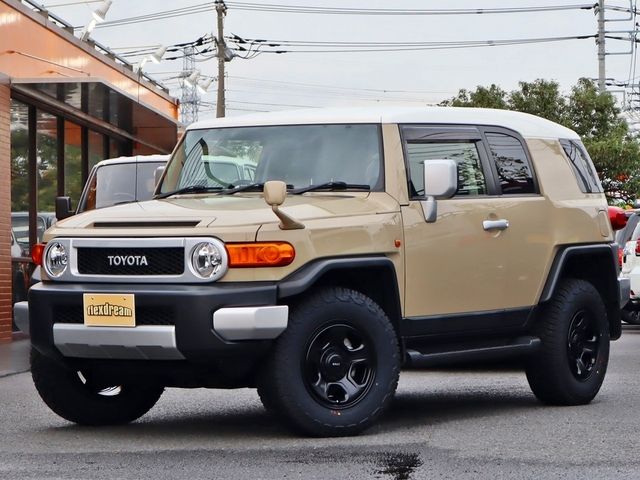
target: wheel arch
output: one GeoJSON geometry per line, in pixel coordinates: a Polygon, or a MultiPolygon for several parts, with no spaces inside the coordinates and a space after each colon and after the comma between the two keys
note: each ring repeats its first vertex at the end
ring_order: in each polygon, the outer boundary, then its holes
{"type": "Polygon", "coordinates": [[[561,280],[565,278],[576,278],[585,280],[591,283],[600,294],[604,302],[608,317],[611,339],[615,340],[621,336],[620,297],[618,282],[618,274],[616,245],[611,244],[567,246],[557,252],[540,299],[539,304],[543,304],[549,301],[554,295],[561,280]]]}
{"type": "Polygon", "coordinates": [[[320,259],[303,266],[278,283],[278,300],[290,299],[316,288],[324,286],[339,286],[356,290],[366,295],[378,304],[384,311],[392,323],[400,341],[401,302],[395,266],[391,260],[384,256],[369,256],[365,257],[332,258],[320,259]]]}

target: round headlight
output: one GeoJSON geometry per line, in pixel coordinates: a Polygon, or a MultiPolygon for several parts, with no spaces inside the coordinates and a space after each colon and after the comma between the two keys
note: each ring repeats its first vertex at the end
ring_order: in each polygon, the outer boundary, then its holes
{"type": "Polygon", "coordinates": [[[48,246],[45,257],[45,266],[48,276],[55,278],[59,277],[66,271],[68,264],[68,258],[66,250],[62,244],[56,242],[48,246]]]}
{"type": "Polygon", "coordinates": [[[192,251],[191,260],[193,271],[199,276],[206,279],[217,279],[225,273],[226,265],[226,254],[223,247],[210,242],[203,242],[195,245],[192,251]]]}

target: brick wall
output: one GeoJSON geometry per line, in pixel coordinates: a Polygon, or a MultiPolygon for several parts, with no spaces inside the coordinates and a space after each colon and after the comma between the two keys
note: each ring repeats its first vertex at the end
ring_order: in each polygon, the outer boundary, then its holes
{"type": "Polygon", "coordinates": [[[10,155],[10,88],[0,77],[0,343],[11,341],[12,313],[12,286],[10,246],[11,210],[11,178],[10,155]]]}

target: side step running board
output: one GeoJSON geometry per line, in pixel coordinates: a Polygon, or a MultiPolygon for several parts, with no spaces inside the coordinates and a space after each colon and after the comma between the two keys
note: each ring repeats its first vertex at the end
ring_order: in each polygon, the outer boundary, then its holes
{"type": "MultiPolygon", "coordinates": [[[[462,345],[458,344],[454,346],[449,350],[433,352],[421,352],[414,350],[408,350],[406,367],[429,367],[448,364],[472,361],[481,361],[492,360],[515,356],[526,355],[534,352],[540,347],[541,343],[539,338],[531,336],[522,336],[511,340],[507,343],[488,345],[481,345],[475,344],[462,345]]],[[[439,350],[443,350],[441,346],[439,350]]]]}

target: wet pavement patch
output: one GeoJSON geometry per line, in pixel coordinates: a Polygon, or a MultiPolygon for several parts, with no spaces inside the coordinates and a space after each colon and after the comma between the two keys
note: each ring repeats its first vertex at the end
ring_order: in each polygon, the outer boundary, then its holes
{"type": "Polygon", "coordinates": [[[385,475],[394,480],[410,480],[415,470],[423,464],[423,463],[418,454],[412,453],[383,453],[378,456],[377,463],[378,470],[375,473],[385,475]]]}

